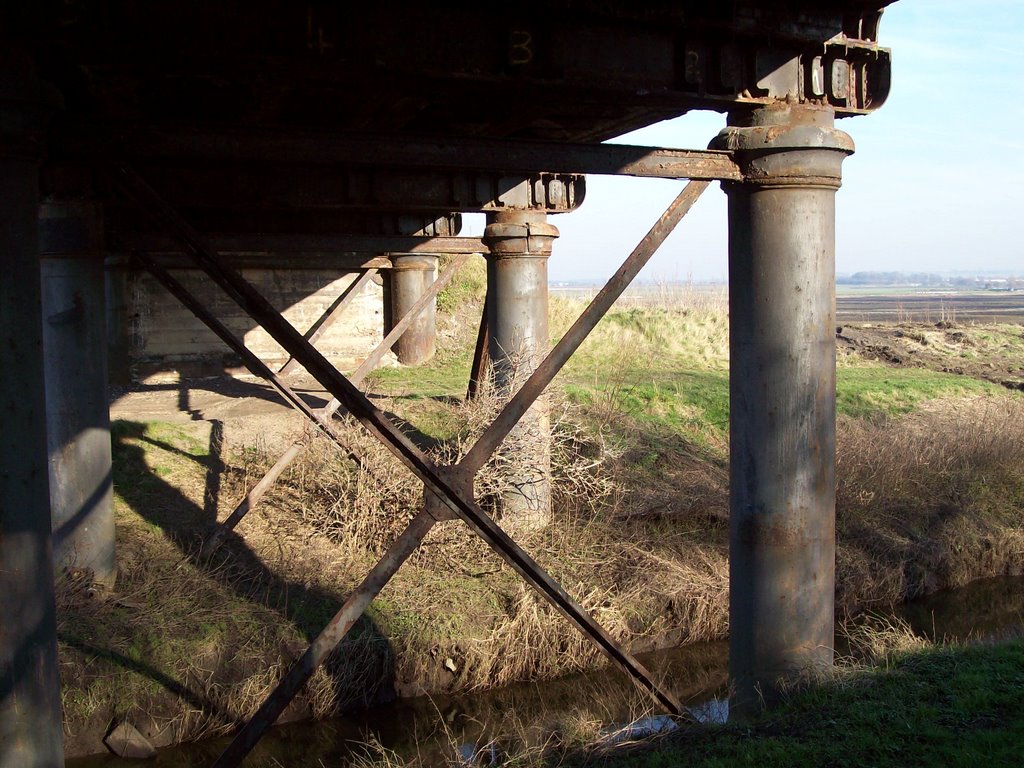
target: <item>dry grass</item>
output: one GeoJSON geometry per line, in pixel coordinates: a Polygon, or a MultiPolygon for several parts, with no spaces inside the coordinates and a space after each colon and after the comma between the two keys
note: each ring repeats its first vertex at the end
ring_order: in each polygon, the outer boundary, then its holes
{"type": "MultiPolygon", "coordinates": [[[[116,602],[84,604],[68,594],[61,617],[68,726],[73,733],[95,726],[96,720],[146,711],[180,740],[224,731],[254,707],[422,504],[422,486],[384,448],[353,425],[342,425],[346,440],[366,455],[358,468],[325,441],[313,437],[309,450],[212,559],[199,556],[202,538],[274,459],[259,443],[215,463],[190,431],[120,437],[118,491],[120,580],[116,602]],[[210,492],[210,467],[222,465],[217,495],[210,492]]],[[[579,406],[552,394],[554,509],[550,527],[517,532],[517,540],[618,639],[635,648],[722,638],[728,633],[728,484],[725,434],[707,429],[702,441],[624,410],[612,387],[579,406]]],[[[990,575],[1024,570],[1024,401],[1008,396],[928,401],[908,415],[840,420],[838,438],[838,604],[845,615],[990,575]]],[[[402,693],[487,687],[516,680],[552,677],[604,663],[588,642],[459,522],[437,524],[422,546],[375,602],[368,618],[307,691],[295,713],[321,715],[371,699],[391,683],[402,693]]],[[[657,351],[666,372],[725,366],[728,324],[719,305],[615,313],[582,351],[576,381],[595,370],[634,371],[657,351]]],[[[409,431],[443,465],[461,457],[493,416],[499,401],[490,394],[472,405],[397,398],[377,400],[383,409],[417,422],[417,402],[442,426],[430,436],[409,431]]],[[[506,483],[507,459],[491,461],[475,487],[479,502],[493,512],[506,483]]],[[[567,744],[585,742],[603,715],[585,709],[577,722],[554,727],[567,744]]],[[[870,637],[852,640],[866,657],[883,658],[899,637],[876,629],[870,637]]],[[[565,302],[553,313],[567,321],[581,304],[565,302]]],[[[530,447],[512,443],[503,455],[517,457],[530,447]]]]}
{"type": "Polygon", "coordinates": [[[1020,573],[1024,564],[1024,464],[1024,405],[1018,397],[1005,396],[933,401],[916,412],[897,419],[843,420],[838,437],[837,563],[838,603],[848,613],[872,604],[897,602],[986,576],[1020,573]]]}
{"type": "MultiPolygon", "coordinates": [[[[550,403],[555,414],[552,446],[554,521],[546,530],[517,530],[518,541],[620,640],[648,644],[651,637],[671,637],[673,641],[711,639],[725,632],[725,558],[721,543],[713,553],[694,545],[694,529],[674,531],[660,520],[624,508],[615,476],[621,458],[608,448],[600,433],[581,427],[578,410],[556,397],[550,403]]],[[[485,687],[517,680],[547,678],[599,664],[600,653],[550,606],[527,587],[461,523],[438,524],[418,552],[382,595],[382,614],[378,618],[398,653],[400,677],[437,683],[440,663],[449,658],[457,669],[449,686],[485,687]]],[[[405,481],[408,474],[388,455],[371,454],[375,472],[394,479],[386,491],[325,445],[315,443],[276,491],[272,504],[294,503],[305,524],[327,534],[356,563],[380,552],[422,500],[422,485],[405,481]]],[[[434,449],[435,458],[447,464],[460,458],[495,414],[499,400],[486,392],[477,402],[453,406],[463,427],[451,441],[434,449]]],[[[476,486],[477,500],[493,511],[506,483],[504,476],[511,461],[500,455],[479,474],[476,486]]],[[[522,457],[530,447],[513,441],[502,448],[504,456],[522,457]]]]}
{"type": "MultiPolygon", "coordinates": [[[[1024,406],[1014,397],[934,402],[914,414],[870,421],[844,420],[840,426],[838,599],[847,614],[993,573],[1018,572],[1024,564],[1020,527],[1020,463],[1024,450],[1024,406]],[[981,423],[1005,425],[997,432],[976,428],[981,423]]],[[[608,451],[607,442],[578,425],[580,414],[569,409],[558,421],[563,448],[557,452],[555,523],[546,530],[522,533],[522,544],[618,639],[641,648],[655,638],[678,643],[719,638],[727,634],[726,472],[695,448],[663,454],[654,473],[638,478],[634,454],[608,451]],[[577,468],[575,477],[566,468],[573,457],[577,468]]],[[[401,677],[443,687],[468,688],[555,676],[601,663],[590,644],[519,580],[460,523],[438,525],[415,558],[384,593],[378,620],[395,648],[401,677]],[[446,658],[454,662],[457,672],[447,676],[437,671],[446,658]]],[[[377,499],[344,505],[337,497],[316,510],[313,499],[328,491],[330,472],[301,469],[295,476],[308,484],[295,493],[305,499],[304,522],[318,528],[323,513],[333,538],[356,559],[378,551],[391,534],[386,524],[420,503],[420,490],[411,484],[400,502],[377,499]],[[330,522],[347,510],[343,529],[330,522]],[[373,510],[360,521],[350,510],[373,510]],[[353,543],[347,531],[363,531],[353,543]]],[[[445,451],[459,457],[488,415],[486,403],[462,413],[469,426],[445,451]]],[[[484,501],[500,491],[500,481],[484,476],[477,491],[484,501]]],[[[357,486],[372,494],[373,483],[357,486]]],[[[323,453],[309,461],[329,461],[323,453]]]]}
{"type": "MultiPolygon", "coordinates": [[[[317,440],[263,504],[244,520],[235,536],[209,561],[197,557],[203,526],[181,515],[181,503],[201,520],[205,466],[150,446],[146,461],[182,490],[174,504],[136,483],[133,511],[121,506],[121,603],[64,606],[62,626],[68,670],[66,691],[70,730],[81,729],[96,712],[106,717],[148,709],[179,740],[223,731],[255,706],[422,502],[422,488],[378,445],[349,426],[345,436],[364,450],[369,473],[317,440]],[[180,686],[168,705],[165,683],[180,686]]],[[[727,480],[724,467],[694,446],[658,444],[656,465],[644,465],[646,435],[627,418],[606,412],[588,428],[586,414],[556,401],[554,520],[547,529],[520,533],[522,545],[618,639],[635,648],[721,638],[727,634],[727,480]],[[602,429],[617,436],[614,451],[602,429]]],[[[910,415],[868,421],[844,420],[839,427],[838,599],[846,613],[997,573],[1019,572],[1024,564],[1021,510],[1024,403],[1010,397],[935,402],[910,415]]],[[[422,547],[375,602],[368,620],[308,690],[300,711],[318,716],[369,698],[390,680],[404,692],[487,687],[517,680],[548,678],[604,663],[588,642],[458,521],[436,525],[422,547]]],[[[221,517],[271,458],[252,448],[224,460],[234,468],[221,483],[221,517]]],[[[465,425],[449,444],[434,448],[439,459],[457,459],[487,421],[495,405],[486,399],[472,406],[451,406],[465,425]]],[[[500,462],[489,467],[476,490],[485,505],[500,491],[500,462]]],[[[190,437],[177,442],[198,454],[190,437]]]]}
{"type": "Polygon", "coordinates": [[[914,632],[908,623],[900,619],[873,613],[867,613],[860,616],[855,620],[848,619],[840,623],[837,634],[840,640],[846,643],[850,655],[840,660],[839,669],[845,671],[861,669],[865,665],[886,667],[895,656],[922,650],[931,646],[930,642],[914,632]]]}
{"type": "MultiPolygon", "coordinates": [[[[714,299],[694,300],[651,307],[642,305],[629,308],[618,307],[603,318],[568,366],[569,373],[596,372],[604,374],[625,369],[637,370],[648,369],[659,372],[682,365],[692,370],[713,369],[718,370],[728,368],[728,314],[723,304],[714,299]]],[[[586,307],[583,301],[562,299],[552,302],[551,325],[553,336],[560,336],[586,307]]]]}

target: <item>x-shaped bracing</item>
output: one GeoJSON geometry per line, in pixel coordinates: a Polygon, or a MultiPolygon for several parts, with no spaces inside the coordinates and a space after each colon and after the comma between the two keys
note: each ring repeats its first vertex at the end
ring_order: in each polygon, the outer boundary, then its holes
{"type": "MultiPolygon", "coordinates": [[[[439,468],[425,455],[250,284],[205,244],[202,237],[125,163],[114,163],[111,170],[116,183],[185,248],[195,261],[250,317],[258,323],[338,401],[412,471],[441,505],[460,518],[533,587],[670,712],[680,716],[684,710],[673,695],[659,686],[650,673],[621,646],[470,498],[451,482],[451,468],[439,468]]],[[[517,392],[458,465],[459,473],[476,474],[496,449],[695,202],[710,182],[690,181],[613,276],[517,392]]],[[[427,535],[437,518],[426,508],[417,514],[377,563],[214,764],[214,768],[226,768],[239,764],[332,650],[336,648],[373,599],[427,535]]]]}

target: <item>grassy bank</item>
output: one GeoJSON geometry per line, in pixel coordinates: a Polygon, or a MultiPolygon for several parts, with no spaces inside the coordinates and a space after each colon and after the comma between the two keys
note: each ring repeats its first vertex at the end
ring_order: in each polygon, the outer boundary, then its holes
{"type": "Polygon", "coordinates": [[[719,726],[676,734],[644,748],[537,760],[536,765],[599,765],[620,768],[664,768],[682,765],[712,768],[720,766],[819,766],[826,765],[913,766],[1019,766],[1024,741],[1024,642],[1019,639],[1002,645],[966,647],[936,647],[895,654],[879,667],[851,672],[832,682],[796,696],[780,708],[744,725],[719,726]]]}
{"type": "MultiPolygon", "coordinates": [[[[86,752],[105,723],[124,715],[153,721],[148,729],[161,743],[226,731],[251,711],[421,504],[422,488],[384,449],[350,425],[345,437],[365,454],[367,471],[358,471],[330,445],[318,439],[215,554],[203,554],[202,541],[276,457],[258,442],[225,450],[215,424],[170,425],[124,421],[114,427],[115,485],[121,572],[116,596],[97,604],[66,585],[62,594],[60,633],[69,742],[86,752]]],[[[698,305],[611,313],[558,379],[555,395],[555,520],[545,531],[514,531],[520,541],[613,635],[634,648],[725,637],[727,630],[727,516],[728,328],[723,306],[706,299],[698,305]]],[[[837,598],[842,615],[991,575],[1024,570],[1024,397],[986,380],[927,368],[888,365],[843,352],[839,370],[837,598]]],[[[554,676],[604,663],[595,651],[458,522],[439,524],[290,714],[316,715],[388,695],[473,688],[554,676]]],[[[496,403],[462,404],[473,327],[441,328],[446,348],[424,368],[379,370],[366,384],[379,407],[406,423],[409,435],[445,462],[460,456],[492,414],[496,403]]],[[[501,465],[489,466],[476,490],[483,505],[491,505],[502,484],[501,465]]],[[[566,327],[580,307],[564,302],[553,309],[555,333],[566,327]]],[[[961,328],[966,337],[986,330],[961,328]]]]}
{"type": "MultiPolygon", "coordinates": [[[[666,728],[665,721],[642,717],[632,725],[612,729],[600,723],[567,722],[557,724],[544,744],[532,743],[527,727],[512,731],[494,745],[498,760],[487,764],[518,768],[639,768],[763,766],[804,767],[859,765],[878,767],[929,766],[1018,766],[1024,741],[1024,641],[1018,638],[994,645],[932,645],[892,625],[879,634],[874,628],[861,635],[875,649],[870,661],[846,659],[828,676],[792,693],[774,710],[740,722],[698,725],[684,723],[655,735],[634,736],[646,727],[666,728]]],[[[371,743],[354,763],[359,768],[415,768],[438,764],[437,758],[405,758],[371,743]]],[[[458,745],[453,742],[447,752],[455,753],[458,745]]]]}

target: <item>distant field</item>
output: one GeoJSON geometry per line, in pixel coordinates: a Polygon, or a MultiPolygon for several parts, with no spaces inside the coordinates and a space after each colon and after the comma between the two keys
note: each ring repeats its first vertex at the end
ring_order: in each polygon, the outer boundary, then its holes
{"type": "MultiPolygon", "coordinates": [[[[842,322],[916,322],[920,323],[953,322],[995,322],[1024,324],[1024,292],[914,290],[909,288],[840,286],[837,291],[837,321],[842,322]]],[[[624,294],[619,303],[622,307],[653,306],[673,307],[726,301],[727,289],[721,285],[645,284],[631,287],[624,294]]],[[[551,285],[552,296],[573,299],[589,299],[595,295],[601,286],[577,285],[551,285]]]]}
{"type": "Polygon", "coordinates": [[[890,294],[867,294],[859,291],[855,294],[837,293],[837,319],[842,322],[920,322],[931,323],[943,321],[958,322],[987,322],[1024,323],[1024,292],[990,292],[958,293],[926,292],[890,294]]]}

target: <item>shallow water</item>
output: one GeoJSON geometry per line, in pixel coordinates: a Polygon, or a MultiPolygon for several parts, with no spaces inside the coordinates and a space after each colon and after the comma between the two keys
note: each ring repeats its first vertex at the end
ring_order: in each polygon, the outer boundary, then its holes
{"type": "Polygon", "coordinates": [[[948,590],[896,607],[891,613],[908,622],[916,633],[933,641],[953,641],[986,640],[1017,636],[1024,632],[1024,577],[998,577],[979,580],[958,589],[948,590]]]}
{"type": "MultiPolygon", "coordinates": [[[[546,682],[513,685],[481,693],[407,699],[327,721],[292,724],[274,728],[259,744],[245,766],[343,766],[365,751],[364,743],[374,742],[404,758],[420,756],[426,764],[488,765],[512,739],[518,747],[540,747],[578,724],[598,724],[605,737],[614,742],[674,729],[674,721],[650,713],[649,699],[619,670],[608,668],[546,682]]],[[[879,613],[907,621],[915,632],[932,640],[976,640],[1018,635],[1024,630],[1024,577],[986,579],[879,613]]],[[[691,645],[640,656],[642,662],[678,696],[700,722],[721,722],[727,717],[727,642],[691,645]]],[[[228,743],[226,738],[162,750],[148,766],[192,768],[210,765],[228,743]]],[[[141,764],[105,755],[68,761],[68,768],[124,768],[141,764]]]]}

